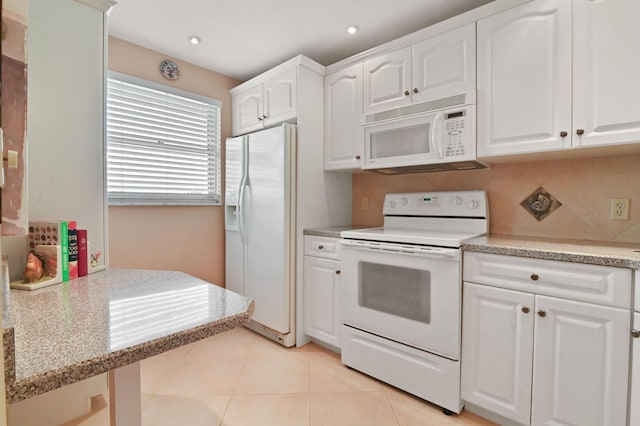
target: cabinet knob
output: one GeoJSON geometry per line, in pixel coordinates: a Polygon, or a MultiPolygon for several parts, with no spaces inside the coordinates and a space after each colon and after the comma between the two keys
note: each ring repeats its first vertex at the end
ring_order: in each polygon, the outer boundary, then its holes
{"type": "Polygon", "coordinates": [[[419,92],[418,88],[414,88],[413,91],[413,93],[418,93],[419,92]]]}
{"type": "Polygon", "coordinates": [[[584,134],[585,130],[584,132],[584,129],[577,129],[576,132],[576,134],[580,136],[584,134]]]}
{"type": "Polygon", "coordinates": [[[534,273],[532,274],[531,274],[530,278],[532,279],[530,280],[537,281],[539,279],[539,275],[538,275],[534,273]]]}
{"type": "Polygon", "coordinates": [[[336,275],[340,275],[341,273],[341,271],[340,270],[336,270],[335,273],[336,275]]]}
{"type": "Polygon", "coordinates": [[[546,317],[547,313],[543,310],[539,310],[538,313],[539,316],[542,317],[546,317]]]}
{"type": "Polygon", "coordinates": [[[561,131],[560,133],[560,137],[564,138],[569,135],[568,134],[566,131],[561,131]]]}
{"type": "Polygon", "coordinates": [[[359,155],[355,155],[355,159],[358,160],[362,159],[361,158],[361,156],[359,155]]]}
{"type": "Polygon", "coordinates": [[[410,93],[408,90],[404,92],[405,97],[406,96],[409,96],[410,94],[410,93]]]}
{"type": "Polygon", "coordinates": [[[262,122],[263,118],[259,116],[257,117],[260,122],[261,120],[262,122]]]}
{"type": "Polygon", "coordinates": [[[322,245],[318,245],[318,249],[321,250],[325,247],[322,245]]]}
{"type": "Polygon", "coordinates": [[[525,306],[526,307],[522,307],[522,312],[526,314],[528,314],[530,312],[530,308],[529,308],[525,306]]]}
{"type": "Polygon", "coordinates": [[[631,333],[633,338],[640,338],[640,330],[632,330],[631,333]]]}
{"type": "Polygon", "coordinates": [[[263,114],[262,119],[266,119],[267,117],[268,116],[264,115],[263,114]]]}

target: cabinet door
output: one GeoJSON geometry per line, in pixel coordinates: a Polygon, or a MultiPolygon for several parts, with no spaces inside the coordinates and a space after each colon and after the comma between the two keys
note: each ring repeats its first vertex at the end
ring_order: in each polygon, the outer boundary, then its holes
{"type": "Polygon", "coordinates": [[[531,382],[534,316],[534,296],[526,293],[478,285],[465,282],[463,292],[463,315],[461,367],[461,393],[462,399],[521,423],[528,424],[530,419],[531,382]]]}
{"type": "Polygon", "coordinates": [[[362,89],[363,85],[362,76],[362,62],[325,77],[325,170],[351,169],[360,167],[364,141],[361,124],[362,108],[362,89]]]}
{"type": "Polygon", "coordinates": [[[412,77],[411,60],[412,51],[411,46],[403,49],[375,57],[364,62],[364,111],[365,115],[411,104],[412,77]]]}
{"type": "Polygon", "coordinates": [[[259,84],[244,92],[233,97],[232,102],[232,118],[233,136],[247,133],[256,130],[263,128],[262,118],[263,114],[263,85],[259,84]]]}
{"type": "Polygon", "coordinates": [[[268,127],[291,119],[296,117],[296,95],[297,67],[294,67],[268,80],[264,84],[264,125],[268,127]]]}
{"type": "MultiPolygon", "coordinates": [[[[640,425],[640,337],[634,337],[632,342],[633,346],[632,376],[631,387],[631,393],[630,402],[631,400],[629,425],[640,425]]],[[[634,330],[640,332],[640,313],[636,312],[634,319],[634,330]]]]}
{"type": "Polygon", "coordinates": [[[573,89],[573,119],[574,131],[583,130],[583,136],[573,135],[574,146],[589,146],[635,142],[640,141],[640,115],[637,110],[640,97],[640,33],[637,26],[640,21],[640,6],[637,0],[604,0],[598,1],[574,0],[573,5],[574,18],[573,23],[573,89]]]}
{"type": "Polygon", "coordinates": [[[475,45],[476,39],[475,22],[465,26],[413,45],[413,103],[437,99],[475,89],[476,67],[476,49],[475,45]]]}
{"type": "Polygon", "coordinates": [[[535,0],[478,21],[477,28],[477,80],[477,156],[484,157],[563,149],[571,146],[571,137],[561,137],[561,132],[571,133],[571,2],[560,0],[535,0]]]}
{"type": "Polygon", "coordinates": [[[593,305],[536,295],[536,318],[532,410],[531,425],[551,425],[610,426],[626,424],[629,350],[630,310],[593,305]]]}
{"type": "Polygon", "coordinates": [[[337,283],[339,275],[339,262],[310,256],[304,256],[304,330],[306,334],[339,348],[339,341],[338,337],[340,321],[337,309],[337,283]]]}

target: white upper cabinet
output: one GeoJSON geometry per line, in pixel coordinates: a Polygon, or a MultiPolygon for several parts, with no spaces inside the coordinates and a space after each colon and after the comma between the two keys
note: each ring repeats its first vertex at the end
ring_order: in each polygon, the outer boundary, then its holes
{"type": "Polygon", "coordinates": [[[561,136],[563,131],[568,133],[571,128],[571,4],[563,0],[537,0],[478,21],[477,34],[478,85],[477,90],[477,153],[479,157],[516,153],[554,150],[570,146],[570,138],[561,136]]]}
{"type": "Polygon", "coordinates": [[[325,170],[335,170],[360,168],[363,145],[362,129],[360,123],[362,112],[363,96],[362,63],[358,63],[347,68],[325,77],[325,170]]]}
{"type": "Polygon", "coordinates": [[[239,135],[275,125],[292,119],[296,117],[296,83],[297,67],[292,67],[263,82],[244,90],[232,94],[232,129],[233,135],[239,135]]]}
{"type": "Polygon", "coordinates": [[[635,0],[572,0],[536,0],[477,21],[478,125],[477,153],[479,157],[486,157],[560,150],[564,149],[625,143],[640,141],[640,119],[635,106],[640,98],[640,55],[633,55],[640,47],[640,32],[636,28],[640,18],[640,8],[635,0]]]}
{"type": "Polygon", "coordinates": [[[636,0],[573,0],[573,132],[573,146],[592,146],[636,142],[640,142],[640,113],[638,109],[640,97],[640,2],[636,0]],[[575,135],[580,129],[585,132],[580,136],[575,135]]]}
{"type": "Polygon", "coordinates": [[[364,62],[364,113],[369,114],[412,104],[410,89],[412,85],[411,52],[411,46],[403,49],[375,57],[364,62]]]}
{"type": "Polygon", "coordinates": [[[263,122],[266,127],[286,121],[296,117],[296,81],[297,68],[294,67],[268,80],[264,84],[264,99],[263,122]]]}
{"type": "Polygon", "coordinates": [[[476,31],[475,24],[472,23],[413,45],[413,103],[443,98],[454,93],[461,93],[475,89],[476,83],[476,31]]]}
{"type": "Polygon", "coordinates": [[[262,120],[263,112],[263,84],[259,84],[244,92],[233,97],[232,106],[234,120],[233,121],[233,134],[236,135],[263,128],[262,120]]]}
{"type": "Polygon", "coordinates": [[[408,47],[365,60],[364,65],[364,114],[366,115],[464,92],[475,88],[475,22],[425,40],[408,47]]]}

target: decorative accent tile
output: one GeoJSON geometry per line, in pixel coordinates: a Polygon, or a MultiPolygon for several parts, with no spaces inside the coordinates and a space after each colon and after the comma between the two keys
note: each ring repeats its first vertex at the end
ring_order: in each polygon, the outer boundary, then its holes
{"type": "Polygon", "coordinates": [[[542,187],[540,187],[524,200],[520,203],[530,214],[536,218],[539,222],[543,220],[560,207],[562,204],[554,197],[542,187]]]}

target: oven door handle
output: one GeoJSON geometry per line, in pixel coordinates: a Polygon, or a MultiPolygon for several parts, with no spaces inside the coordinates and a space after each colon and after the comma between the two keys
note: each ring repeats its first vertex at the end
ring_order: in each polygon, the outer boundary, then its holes
{"type": "Polygon", "coordinates": [[[371,242],[365,242],[342,239],[340,243],[343,247],[361,250],[387,252],[433,258],[438,258],[459,259],[460,255],[460,251],[457,249],[441,248],[427,247],[411,246],[396,244],[390,244],[371,242]]]}

